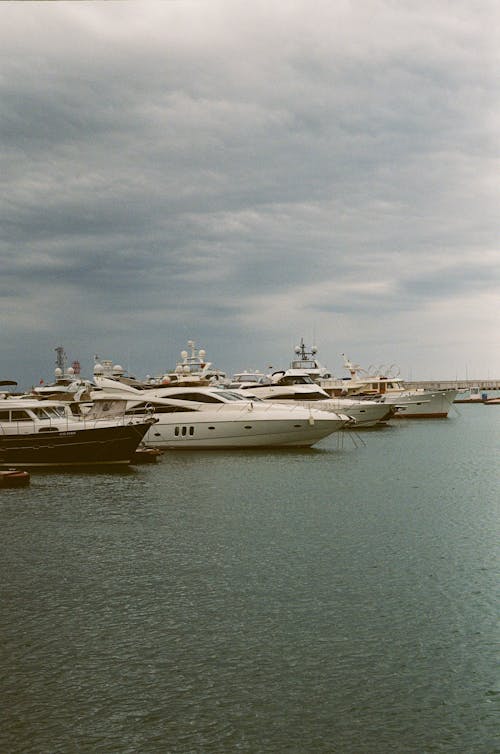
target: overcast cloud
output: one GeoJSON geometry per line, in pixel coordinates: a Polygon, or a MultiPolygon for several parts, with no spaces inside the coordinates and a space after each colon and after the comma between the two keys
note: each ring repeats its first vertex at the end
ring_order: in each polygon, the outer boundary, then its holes
{"type": "Polygon", "coordinates": [[[24,386],[52,376],[56,346],[64,345],[70,361],[78,357],[90,377],[94,354],[120,362],[140,376],[172,368],[189,337],[206,349],[208,358],[226,371],[288,365],[300,337],[318,346],[320,359],[341,375],[343,351],[362,364],[398,363],[407,378],[500,377],[499,335],[500,267],[500,5],[495,1],[283,0],[260,2],[175,0],[171,2],[114,2],[0,3],[0,138],[1,142],[0,253],[1,378],[15,378],[24,386]]]}

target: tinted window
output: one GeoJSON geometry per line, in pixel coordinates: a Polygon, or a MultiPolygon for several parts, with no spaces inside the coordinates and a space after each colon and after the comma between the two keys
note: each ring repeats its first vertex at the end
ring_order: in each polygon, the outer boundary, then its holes
{"type": "Polygon", "coordinates": [[[30,416],[26,411],[22,410],[12,410],[11,413],[11,421],[30,421],[32,420],[30,416]]]}

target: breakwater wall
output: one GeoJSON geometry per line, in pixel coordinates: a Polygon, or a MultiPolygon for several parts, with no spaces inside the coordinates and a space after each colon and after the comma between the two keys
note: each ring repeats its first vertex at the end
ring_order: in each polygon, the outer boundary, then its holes
{"type": "Polygon", "coordinates": [[[404,380],[405,386],[409,388],[442,389],[450,388],[465,391],[474,388],[478,388],[481,390],[500,390],[500,379],[484,379],[480,380],[436,380],[416,381],[404,380]]]}

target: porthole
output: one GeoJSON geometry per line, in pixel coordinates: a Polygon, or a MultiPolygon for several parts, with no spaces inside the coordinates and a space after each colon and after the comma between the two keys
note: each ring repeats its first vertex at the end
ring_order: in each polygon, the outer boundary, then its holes
{"type": "Polygon", "coordinates": [[[251,425],[247,425],[243,428],[248,429],[252,429],[252,426],[251,425]]]}
{"type": "Polygon", "coordinates": [[[209,426],[208,429],[211,430],[215,430],[215,427],[213,426],[209,426]]]}

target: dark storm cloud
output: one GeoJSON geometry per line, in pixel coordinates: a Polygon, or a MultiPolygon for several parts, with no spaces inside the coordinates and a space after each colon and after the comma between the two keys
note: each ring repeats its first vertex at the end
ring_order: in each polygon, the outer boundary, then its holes
{"type": "MultiPolygon", "coordinates": [[[[60,340],[84,355],[112,350],[116,360],[125,349],[150,371],[174,359],[187,338],[202,340],[212,359],[231,369],[290,361],[289,347],[302,336],[315,337],[323,352],[347,350],[350,343],[371,361],[397,359],[410,364],[412,356],[406,333],[416,324],[433,352],[437,320],[452,344],[454,331],[471,340],[471,352],[491,358],[491,304],[499,290],[492,271],[498,263],[498,47],[493,29],[500,15],[495,3],[484,3],[480,17],[468,2],[400,4],[382,0],[361,4],[289,3],[13,3],[5,6],[0,40],[1,158],[0,316],[9,347],[10,370],[20,362],[20,346],[36,331],[31,351],[40,361],[60,340]],[[376,356],[378,347],[392,351],[376,356]]],[[[440,343],[443,374],[454,358],[453,348],[440,343]]]]}

